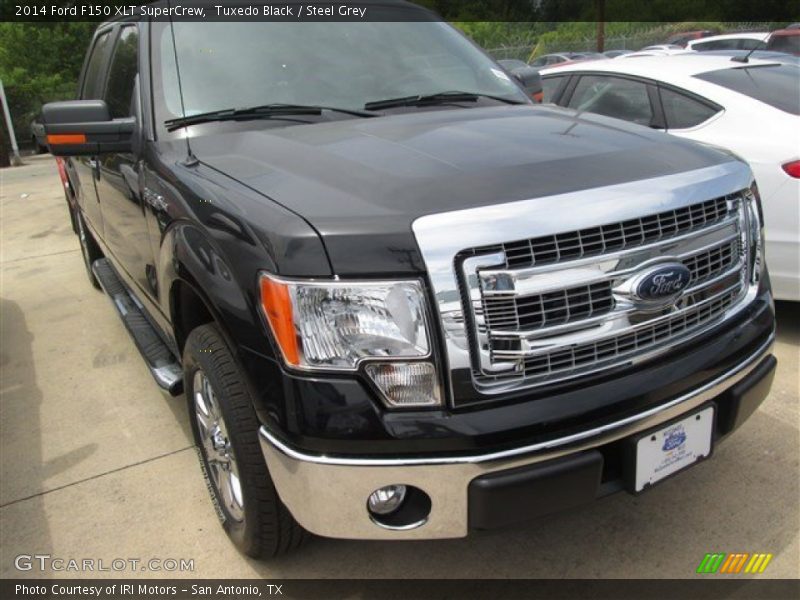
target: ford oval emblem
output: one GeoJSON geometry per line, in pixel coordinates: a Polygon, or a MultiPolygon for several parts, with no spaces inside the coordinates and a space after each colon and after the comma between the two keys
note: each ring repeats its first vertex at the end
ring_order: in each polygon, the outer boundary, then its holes
{"type": "Polygon", "coordinates": [[[634,290],[634,295],[639,299],[645,302],[655,302],[664,301],[677,297],[689,284],[691,277],[691,272],[684,264],[676,263],[663,263],[646,270],[638,276],[639,280],[634,290]]]}
{"type": "Polygon", "coordinates": [[[678,426],[668,431],[663,442],[662,451],[667,452],[675,449],[681,446],[687,440],[687,435],[682,425],[678,425],[678,426]]]}

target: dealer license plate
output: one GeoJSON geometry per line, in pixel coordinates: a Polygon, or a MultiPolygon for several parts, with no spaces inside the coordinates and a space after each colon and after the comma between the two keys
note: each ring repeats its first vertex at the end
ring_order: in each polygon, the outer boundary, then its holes
{"type": "Polygon", "coordinates": [[[709,406],[701,411],[640,438],[636,447],[636,464],[635,491],[640,493],[647,485],[652,485],[669,476],[692,465],[698,461],[709,456],[711,451],[714,414],[714,406],[709,406]]]}

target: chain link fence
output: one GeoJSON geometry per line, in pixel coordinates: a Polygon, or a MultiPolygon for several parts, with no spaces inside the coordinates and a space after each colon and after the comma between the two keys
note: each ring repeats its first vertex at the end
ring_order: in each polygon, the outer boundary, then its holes
{"type": "MultiPolygon", "coordinates": [[[[533,40],[527,45],[505,45],[487,49],[488,53],[497,60],[506,59],[515,59],[527,62],[536,57],[545,54],[567,52],[597,52],[597,37],[586,37],[580,40],[533,40]]],[[[634,35],[605,37],[604,44],[604,50],[638,50],[650,45],[665,44],[667,36],[662,27],[651,31],[638,33],[634,35]]],[[[775,28],[772,23],[749,22],[727,23],[724,32],[731,33],[749,31],[769,31],[775,28]]]]}

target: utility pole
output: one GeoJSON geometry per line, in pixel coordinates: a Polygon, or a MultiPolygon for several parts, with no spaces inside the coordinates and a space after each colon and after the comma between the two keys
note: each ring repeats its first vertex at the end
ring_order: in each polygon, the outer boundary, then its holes
{"type": "Polygon", "coordinates": [[[605,0],[596,0],[597,12],[597,52],[604,53],[605,31],[605,0]]]}
{"type": "Polygon", "coordinates": [[[23,164],[20,156],[12,121],[2,81],[0,79],[0,102],[2,102],[3,109],[6,125],[7,127],[12,148],[11,163],[12,166],[20,166],[23,164]]]}

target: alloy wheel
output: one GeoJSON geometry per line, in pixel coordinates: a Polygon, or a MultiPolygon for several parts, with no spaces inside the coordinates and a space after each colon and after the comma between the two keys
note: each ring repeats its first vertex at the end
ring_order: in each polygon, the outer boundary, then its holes
{"type": "Polygon", "coordinates": [[[205,455],[209,469],[211,480],[226,511],[234,521],[242,521],[244,517],[244,503],[240,475],[228,432],[217,397],[209,380],[199,368],[193,378],[194,409],[202,449],[205,455]]]}

